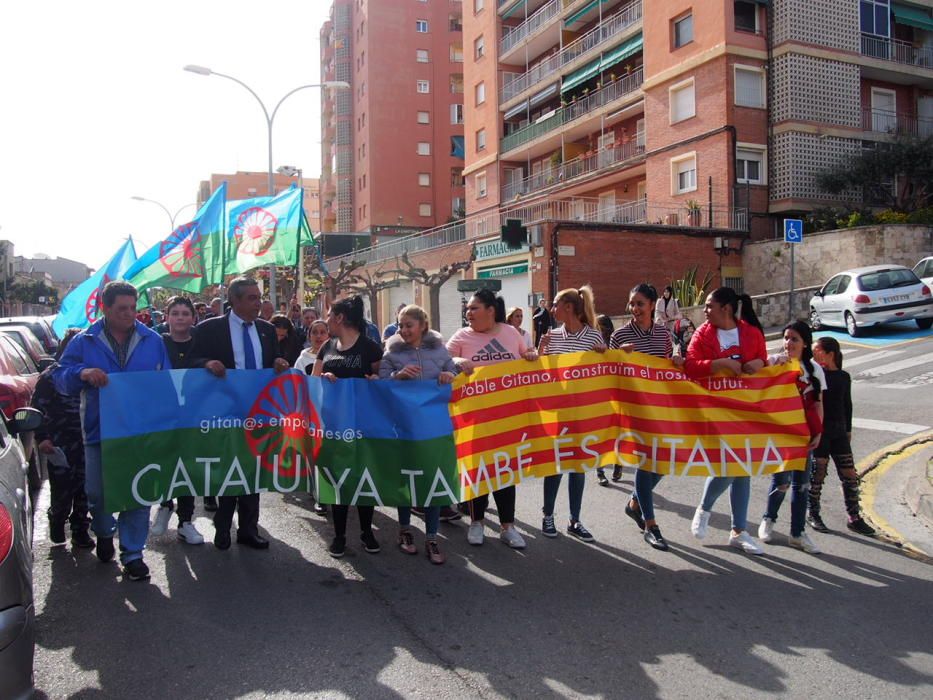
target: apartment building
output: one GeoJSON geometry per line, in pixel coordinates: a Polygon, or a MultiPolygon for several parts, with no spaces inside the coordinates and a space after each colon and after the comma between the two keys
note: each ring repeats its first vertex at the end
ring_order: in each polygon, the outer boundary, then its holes
{"type": "Polygon", "coordinates": [[[369,232],[374,241],[441,225],[466,215],[462,174],[464,162],[463,127],[464,88],[461,2],[409,0],[333,0],[330,17],[321,30],[321,80],[347,80],[352,89],[325,93],[322,115],[322,225],[325,232],[369,232]]]}
{"type": "MultiPolygon", "coordinates": [[[[776,235],[783,217],[795,216],[835,201],[816,186],[816,175],[846,156],[889,140],[896,131],[929,134],[933,125],[933,1],[868,0],[465,0],[463,8],[466,219],[462,224],[417,235],[405,243],[427,267],[459,256],[476,244],[477,262],[466,276],[499,278],[508,305],[532,306],[537,299],[588,282],[594,286],[600,311],[623,314],[630,287],[644,279],[660,286],[694,267],[721,283],[742,287],[742,242],[776,235]],[[508,219],[520,219],[530,230],[529,248],[513,251],[498,245],[500,226],[508,219]]],[[[376,264],[398,248],[394,243],[357,254],[376,264]]]]}

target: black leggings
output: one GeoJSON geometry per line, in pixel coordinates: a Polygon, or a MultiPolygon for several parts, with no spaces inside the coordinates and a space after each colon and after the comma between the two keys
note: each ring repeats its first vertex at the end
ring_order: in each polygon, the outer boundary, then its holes
{"type": "Polygon", "coordinates": [[[843,434],[824,434],[819,445],[814,451],[813,468],[809,493],[809,512],[814,515],[820,515],[822,487],[827,474],[829,458],[831,456],[841,483],[845,507],[850,518],[854,519],[859,517],[859,480],[856,472],[851,448],[847,435],[843,434]]]}
{"type": "MultiPolygon", "coordinates": [[[[515,518],[516,490],[515,486],[510,486],[492,493],[498,510],[500,523],[505,524],[509,524],[513,523],[515,518]]],[[[489,499],[487,494],[473,499],[468,502],[470,516],[472,521],[483,520],[489,499]]]]}
{"type": "MultiPolygon", "coordinates": [[[[336,536],[346,538],[348,515],[350,506],[346,505],[332,505],[331,507],[333,516],[334,526],[336,536]]],[[[374,515],[374,506],[357,506],[360,525],[361,533],[371,532],[374,515]]]]}

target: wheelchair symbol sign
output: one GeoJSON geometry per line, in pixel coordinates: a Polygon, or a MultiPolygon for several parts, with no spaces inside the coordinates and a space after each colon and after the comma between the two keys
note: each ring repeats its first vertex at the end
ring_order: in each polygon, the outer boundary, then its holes
{"type": "Polygon", "coordinates": [[[784,219],[784,241],[787,243],[802,243],[803,235],[803,221],[799,219],[784,219]]]}

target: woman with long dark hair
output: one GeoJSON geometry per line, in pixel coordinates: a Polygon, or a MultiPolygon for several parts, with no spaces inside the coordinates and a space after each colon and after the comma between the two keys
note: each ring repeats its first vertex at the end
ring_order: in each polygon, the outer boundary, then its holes
{"type": "MultiPolygon", "coordinates": [[[[700,378],[724,371],[736,376],[754,373],[766,365],[767,355],[763,331],[752,306],[750,296],[737,294],[732,288],[720,287],[708,295],[705,304],[706,320],[692,337],[685,362],[685,370],[691,378],[700,378]]],[[[761,555],[763,551],[746,530],[748,505],[750,498],[750,476],[708,477],[705,484],[702,500],[695,513],[690,529],[697,539],[705,539],[712,508],[720,495],[729,489],[732,514],[732,526],[728,544],[751,554],[761,555]]]]}

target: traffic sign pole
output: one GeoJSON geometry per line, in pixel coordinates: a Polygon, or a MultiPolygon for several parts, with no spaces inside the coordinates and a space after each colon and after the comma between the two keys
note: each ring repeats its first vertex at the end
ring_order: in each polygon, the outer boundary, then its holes
{"type": "Polygon", "coordinates": [[[788,323],[793,322],[794,310],[795,271],[795,245],[791,243],[790,260],[790,281],[789,304],[788,323]]]}
{"type": "Polygon", "coordinates": [[[784,231],[784,242],[790,245],[790,281],[789,298],[788,321],[793,321],[794,312],[795,272],[795,246],[803,240],[803,219],[783,219],[784,231]]]}

